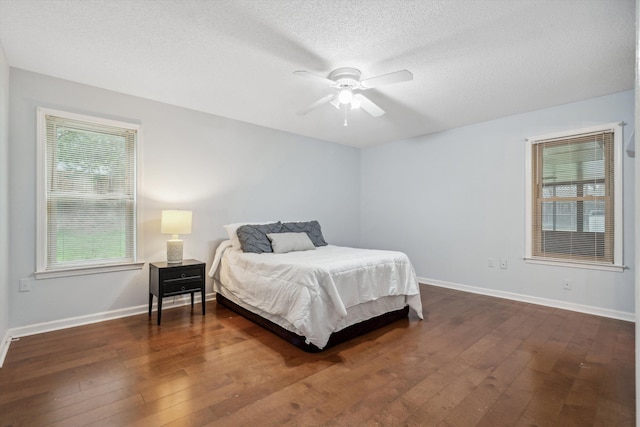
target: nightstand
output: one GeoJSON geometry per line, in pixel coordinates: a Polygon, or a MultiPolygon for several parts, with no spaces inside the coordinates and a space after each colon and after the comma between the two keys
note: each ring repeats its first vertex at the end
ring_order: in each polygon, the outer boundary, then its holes
{"type": "Polygon", "coordinates": [[[201,293],[202,314],[205,315],[205,263],[190,258],[179,263],[156,262],[149,265],[149,316],[151,318],[153,297],[154,295],[158,298],[157,324],[160,325],[161,319],[162,301],[164,297],[191,293],[191,304],[192,310],[194,305],[194,293],[199,292],[201,293]]]}

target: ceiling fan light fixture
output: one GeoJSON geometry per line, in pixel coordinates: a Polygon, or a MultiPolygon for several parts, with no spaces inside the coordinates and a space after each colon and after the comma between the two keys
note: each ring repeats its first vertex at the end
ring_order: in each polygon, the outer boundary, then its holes
{"type": "Polygon", "coordinates": [[[351,102],[351,110],[359,109],[361,105],[361,101],[356,97],[354,96],[351,102]]]}
{"type": "Polygon", "coordinates": [[[353,99],[353,94],[351,90],[347,89],[342,89],[344,90],[341,90],[338,96],[338,99],[340,103],[345,105],[351,103],[353,99]]]}

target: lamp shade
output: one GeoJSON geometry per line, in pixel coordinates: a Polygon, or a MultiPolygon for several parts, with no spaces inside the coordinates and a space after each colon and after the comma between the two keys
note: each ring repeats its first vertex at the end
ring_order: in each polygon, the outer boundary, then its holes
{"type": "Polygon", "coordinates": [[[181,234],[190,234],[192,225],[192,212],[185,210],[163,210],[161,220],[161,233],[166,234],[178,235],[181,234]]]}

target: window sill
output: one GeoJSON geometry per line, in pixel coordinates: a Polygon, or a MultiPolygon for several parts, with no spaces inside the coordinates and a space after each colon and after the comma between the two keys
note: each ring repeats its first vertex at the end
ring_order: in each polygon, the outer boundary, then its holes
{"type": "Polygon", "coordinates": [[[531,264],[547,265],[560,267],[577,268],[606,271],[623,272],[627,267],[623,265],[603,264],[588,263],[584,262],[561,260],[534,258],[524,258],[525,262],[531,264]]]}
{"type": "Polygon", "coordinates": [[[136,262],[133,263],[99,266],[73,268],[44,271],[35,271],[35,279],[43,279],[74,276],[94,274],[129,270],[142,269],[146,262],[136,262]]]}

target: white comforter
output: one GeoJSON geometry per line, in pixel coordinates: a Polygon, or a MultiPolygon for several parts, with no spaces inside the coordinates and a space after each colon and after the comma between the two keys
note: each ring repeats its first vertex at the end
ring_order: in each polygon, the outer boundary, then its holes
{"type": "Polygon", "coordinates": [[[412,266],[407,256],[400,252],[349,248],[330,245],[311,250],[279,254],[265,253],[261,254],[247,253],[231,247],[230,243],[224,241],[218,249],[209,275],[213,277],[220,263],[220,280],[230,292],[243,301],[268,313],[283,317],[303,333],[308,342],[322,349],[338,324],[347,314],[346,310],[350,307],[386,296],[405,295],[407,304],[423,319],[422,309],[417,280],[412,266]]]}

